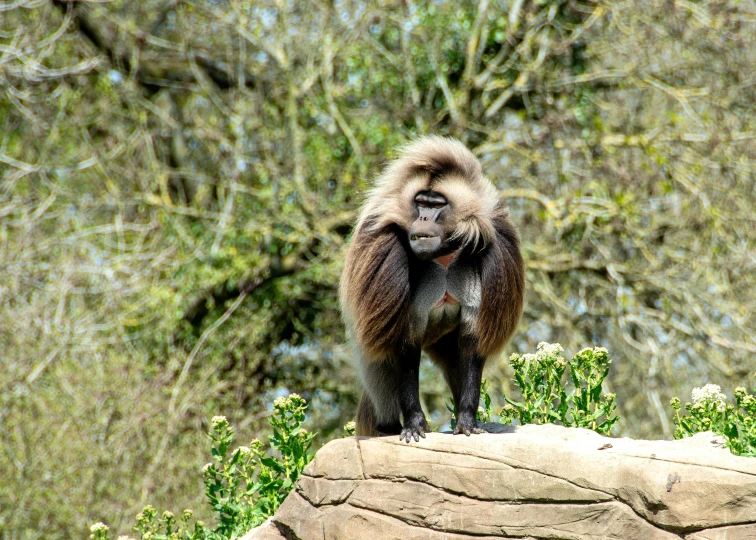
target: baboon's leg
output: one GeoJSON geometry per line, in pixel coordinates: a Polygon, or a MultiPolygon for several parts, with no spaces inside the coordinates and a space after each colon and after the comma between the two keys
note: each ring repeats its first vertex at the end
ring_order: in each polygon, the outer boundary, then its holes
{"type": "Polygon", "coordinates": [[[426,352],[431,359],[442,370],[445,379],[452,393],[454,399],[455,405],[458,405],[459,386],[460,386],[458,367],[459,361],[459,353],[458,349],[459,335],[458,330],[455,330],[443,336],[435,343],[426,349],[426,352]]]}
{"type": "Polygon", "coordinates": [[[457,421],[454,433],[458,434],[463,433],[468,436],[473,433],[485,433],[483,429],[478,426],[476,417],[480,398],[480,388],[484,364],[486,359],[479,353],[475,337],[461,335],[458,343],[459,359],[457,366],[457,382],[455,394],[455,403],[457,407],[457,421]]]}
{"type": "Polygon", "coordinates": [[[400,434],[400,440],[405,440],[408,444],[412,438],[418,443],[420,437],[425,437],[425,432],[430,429],[421,406],[419,392],[419,370],[421,355],[420,347],[406,346],[398,355],[399,383],[398,387],[399,393],[399,402],[403,420],[403,428],[400,434]]]}
{"type": "Polygon", "coordinates": [[[480,396],[480,387],[485,359],[478,352],[474,337],[461,335],[458,330],[444,336],[428,350],[429,356],[444,369],[445,378],[450,387],[456,408],[456,422],[455,434],[462,433],[469,435],[473,433],[484,433],[482,429],[478,427],[476,419],[480,396]]]}
{"type": "Polygon", "coordinates": [[[358,407],[356,422],[356,435],[361,436],[370,436],[393,435],[397,434],[401,432],[401,424],[397,418],[395,423],[384,425],[378,425],[374,408],[369,396],[364,390],[358,407]]]}
{"type": "Polygon", "coordinates": [[[402,429],[400,418],[401,409],[399,398],[400,385],[398,369],[389,361],[382,362],[363,362],[362,367],[362,373],[364,385],[364,390],[358,409],[356,431],[357,435],[373,436],[378,435],[392,435],[399,434],[402,429]]]}

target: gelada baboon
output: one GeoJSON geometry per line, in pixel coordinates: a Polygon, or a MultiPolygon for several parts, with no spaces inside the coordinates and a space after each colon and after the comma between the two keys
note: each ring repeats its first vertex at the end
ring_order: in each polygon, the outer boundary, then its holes
{"type": "Polygon", "coordinates": [[[357,412],[357,435],[400,434],[400,440],[419,440],[429,428],[420,404],[418,379],[421,349],[442,369],[458,410],[455,433],[481,433],[476,420],[482,372],[486,359],[500,352],[511,336],[523,311],[524,273],[517,232],[493,184],[482,175],[480,163],[464,145],[452,138],[423,137],[405,147],[398,158],[389,164],[366,199],[349,248],[341,283],[340,298],[348,335],[359,357],[365,387],[357,412]]]}

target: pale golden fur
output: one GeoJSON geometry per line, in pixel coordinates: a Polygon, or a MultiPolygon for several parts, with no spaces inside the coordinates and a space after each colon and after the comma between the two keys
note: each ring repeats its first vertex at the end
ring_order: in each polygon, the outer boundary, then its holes
{"type": "Polygon", "coordinates": [[[391,223],[395,223],[408,230],[410,224],[415,194],[422,190],[435,190],[444,194],[450,202],[458,219],[454,237],[464,244],[471,242],[484,245],[490,241],[495,233],[491,217],[498,201],[496,188],[482,173],[479,161],[462,143],[453,139],[436,136],[425,136],[402,148],[399,158],[392,162],[378,178],[368,196],[360,214],[358,228],[370,216],[381,216],[371,226],[371,230],[377,230],[391,223]]]}

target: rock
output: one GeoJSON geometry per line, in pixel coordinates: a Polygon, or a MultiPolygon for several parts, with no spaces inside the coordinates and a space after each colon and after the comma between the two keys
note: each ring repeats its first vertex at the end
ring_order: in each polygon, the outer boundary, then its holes
{"type": "Polygon", "coordinates": [[[756,458],[734,457],[711,432],[678,441],[639,441],[607,438],[587,430],[548,425],[523,427],[468,437],[431,433],[419,443],[400,443],[397,437],[339,439],[321,448],[273,519],[247,534],[243,540],[317,539],[322,540],[356,539],[446,540],[507,538],[534,539],[640,539],[735,540],[756,539],[756,458]]]}
{"type": "Polygon", "coordinates": [[[273,518],[270,518],[257,528],[251,530],[247,534],[240,538],[240,540],[286,540],[279,530],[275,523],[273,522],[273,518]]]}
{"type": "Polygon", "coordinates": [[[732,526],[706,530],[686,536],[686,540],[752,540],[756,539],[756,525],[752,525],[732,526]]]}

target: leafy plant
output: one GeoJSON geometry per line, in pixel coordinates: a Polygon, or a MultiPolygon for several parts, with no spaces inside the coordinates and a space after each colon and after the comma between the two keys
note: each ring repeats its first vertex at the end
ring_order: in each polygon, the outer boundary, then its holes
{"type": "MultiPolygon", "coordinates": [[[[224,538],[215,532],[207,529],[202,521],[195,520],[193,527],[190,523],[194,513],[190,510],[185,510],[182,514],[181,519],[177,520],[172,512],[164,511],[161,517],[157,519],[157,512],[153,505],[148,505],[137,515],[134,529],[142,540],[214,540],[224,538]]],[[[96,540],[109,540],[109,536],[101,536],[96,540]]],[[[130,537],[119,537],[118,540],[130,540],[130,537]]]]}
{"type": "MultiPolygon", "coordinates": [[[[202,468],[206,497],[217,518],[218,524],[215,529],[208,529],[202,521],[191,522],[194,513],[186,509],[179,520],[167,510],[158,520],[155,508],[149,504],[137,516],[134,529],[142,540],[223,540],[236,538],[265,521],[269,516],[273,515],[295,484],[305,466],[312,460],[311,445],[315,435],[302,428],[305,417],[306,401],[295,393],[285,398],[276,398],[270,422],[273,432],[268,439],[270,450],[275,451],[275,457],[269,454],[262,442],[256,439],[247,447],[243,446],[230,451],[234,438],[233,430],[224,416],[213,416],[210,433],[212,461],[202,468]]],[[[109,528],[100,522],[91,526],[90,540],[110,540],[109,528]]],[[[125,536],[118,539],[128,540],[125,536]]]]}
{"type": "Polygon", "coordinates": [[[733,454],[745,456],[756,456],[756,394],[750,393],[743,387],[737,387],[734,391],[735,404],[727,403],[727,398],[721,391],[720,385],[709,384],[692,390],[691,401],[683,406],[689,415],[685,416],[680,414],[681,408],[681,401],[676,397],[671,400],[671,405],[675,411],[674,422],[676,426],[674,437],[680,439],[700,432],[711,431],[724,437],[727,446],[733,454]]]}
{"type": "MultiPolygon", "coordinates": [[[[482,379],[480,393],[480,403],[476,415],[477,421],[482,423],[491,422],[492,420],[491,398],[489,392],[489,386],[486,379],[482,379]]],[[[451,430],[454,430],[456,426],[456,406],[452,397],[450,397],[449,402],[446,406],[448,410],[452,413],[450,424],[451,430]]]]}
{"type": "Polygon", "coordinates": [[[343,436],[345,437],[352,436],[356,435],[356,422],[354,421],[348,421],[343,427],[343,436]]]}
{"type": "Polygon", "coordinates": [[[509,360],[515,371],[515,381],[522,394],[522,402],[505,397],[507,403],[500,413],[500,423],[513,423],[516,419],[521,424],[559,423],[569,427],[583,427],[607,435],[619,417],[613,414],[616,408],[615,395],[610,393],[602,394],[602,384],[608,373],[611,363],[607,349],[600,347],[582,349],[568,362],[564,359],[562,345],[540,342],[535,354],[512,354],[509,360]],[[563,375],[568,368],[572,387],[569,393],[563,375]]]}
{"type": "MultiPolygon", "coordinates": [[[[302,471],[314,456],[310,451],[315,433],[309,433],[302,427],[305,417],[306,401],[297,394],[292,394],[287,398],[278,398],[274,403],[274,414],[269,421],[273,429],[273,433],[269,438],[270,447],[280,454],[280,459],[266,457],[260,441],[254,440],[250,446],[252,461],[258,468],[257,480],[245,495],[249,497],[256,496],[250,515],[250,528],[258,525],[274,513],[294,486],[302,471]]],[[[251,482],[251,474],[244,477],[248,487],[251,482]]]]}

